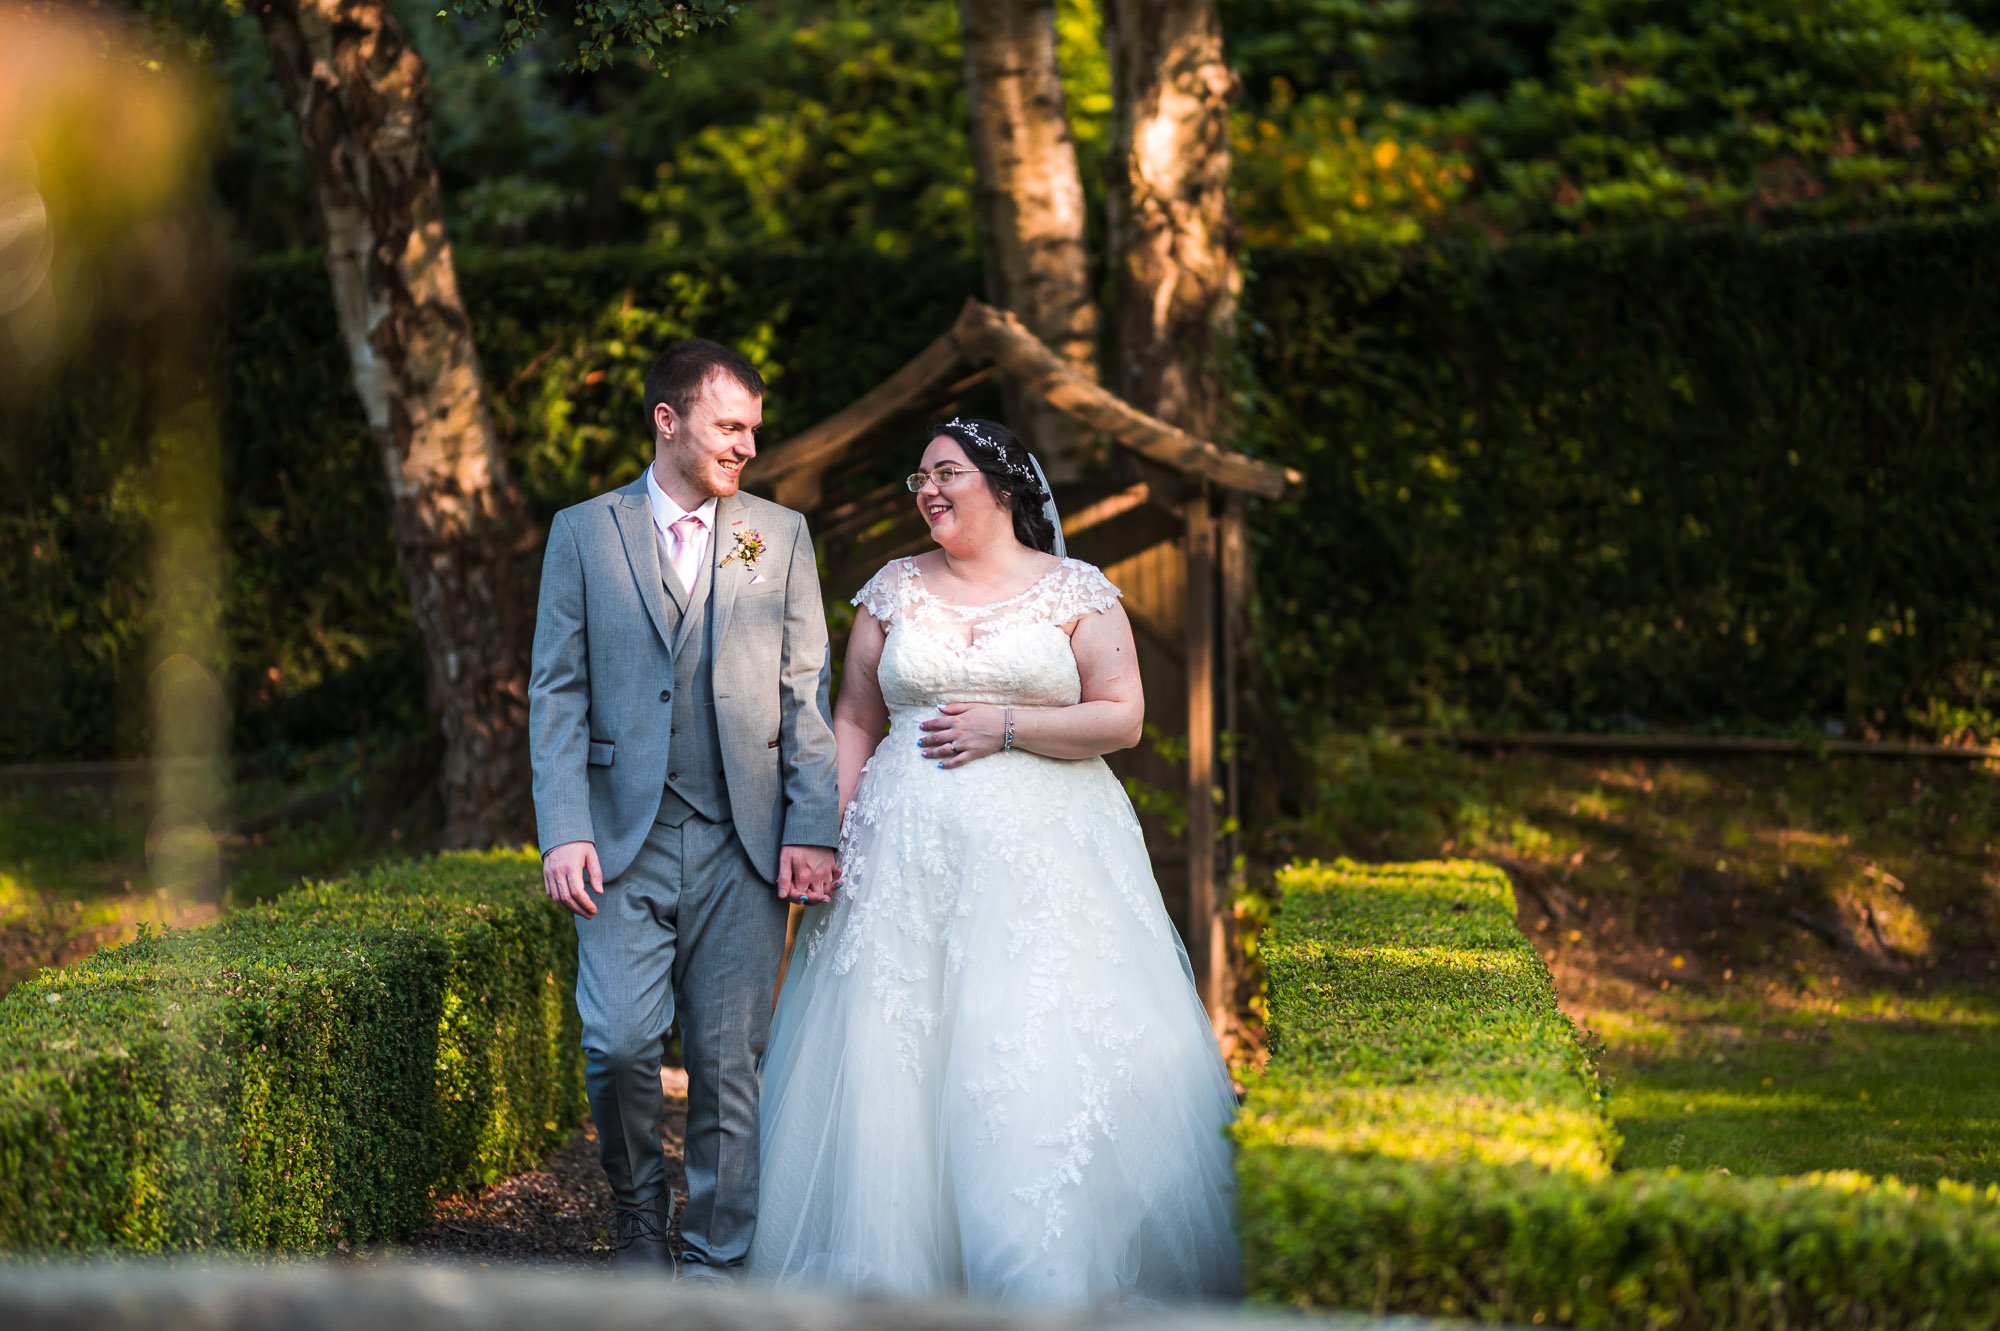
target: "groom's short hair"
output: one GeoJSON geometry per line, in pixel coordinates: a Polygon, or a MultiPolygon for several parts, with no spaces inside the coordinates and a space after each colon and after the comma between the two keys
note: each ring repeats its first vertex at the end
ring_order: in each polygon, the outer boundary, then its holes
{"type": "Polygon", "coordinates": [[[686,417],[711,379],[719,375],[729,378],[751,393],[761,397],[765,391],[765,381],[747,358],[728,346],[705,338],[686,338],[670,344],[656,359],[645,377],[647,420],[652,420],[662,402],[673,408],[677,416],[686,417]]]}

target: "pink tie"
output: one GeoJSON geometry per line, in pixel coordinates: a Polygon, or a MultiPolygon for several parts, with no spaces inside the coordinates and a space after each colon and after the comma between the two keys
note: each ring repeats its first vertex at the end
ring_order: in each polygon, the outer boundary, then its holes
{"type": "Polygon", "coordinates": [[[686,514],[669,527],[669,557],[683,589],[692,592],[697,572],[696,543],[703,524],[695,514],[686,514]]]}

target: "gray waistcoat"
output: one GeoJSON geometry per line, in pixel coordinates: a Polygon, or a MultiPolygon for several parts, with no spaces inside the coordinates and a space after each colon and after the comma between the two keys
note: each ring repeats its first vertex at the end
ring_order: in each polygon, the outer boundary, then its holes
{"type": "Polygon", "coordinates": [[[720,539],[712,531],[695,587],[687,594],[678,589],[664,541],[659,541],[660,566],[670,605],[680,616],[673,629],[675,678],[667,780],[657,821],[676,827],[696,813],[714,822],[727,821],[731,815],[713,694],[713,619],[708,613],[714,561],[720,539]]]}

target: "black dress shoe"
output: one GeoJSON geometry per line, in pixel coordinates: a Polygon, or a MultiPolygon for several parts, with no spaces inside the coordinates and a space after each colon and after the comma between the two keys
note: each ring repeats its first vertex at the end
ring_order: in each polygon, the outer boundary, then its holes
{"type": "Polygon", "coordinates": [[[695,1284],[709,1284],[727,1287],[732,1287],[740,1283],[743,1273],[741,1266],[719,1268],[710,1266],[696,1253],[689,1251],[682,1254],[676,1266],[676,1277],[681,1282],[695,1284]]]}
{"type": "Polygon", "coordinates": [[[670,1224],[669,1202],[663,1193],[658,1199],[633,1206],[617,1205],[613,1226],[614,1248],[613,1268],[620,1274],[670,1274],[675,1268],[667,1241],[670,1224]]]}

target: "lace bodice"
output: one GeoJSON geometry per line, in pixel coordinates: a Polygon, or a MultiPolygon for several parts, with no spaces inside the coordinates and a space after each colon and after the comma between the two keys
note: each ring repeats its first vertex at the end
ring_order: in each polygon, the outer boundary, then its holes
{"type": "Polygon", "coordinates": [[[1093,565],[1067,558],[1026,590],[1006,600],[979,607],[961,607],[941,600],[929,590],[914,557],[891,561],[865,585],[853,600],[885,625],[886,635],[878,676],[881,693],[892,715],[951,701],[1030,706],[1067,706],[1079,701],[1081,685],[1066,626],[1086,615],[1103,611],[1120,597],[1118,589],[1093,565]]]}

